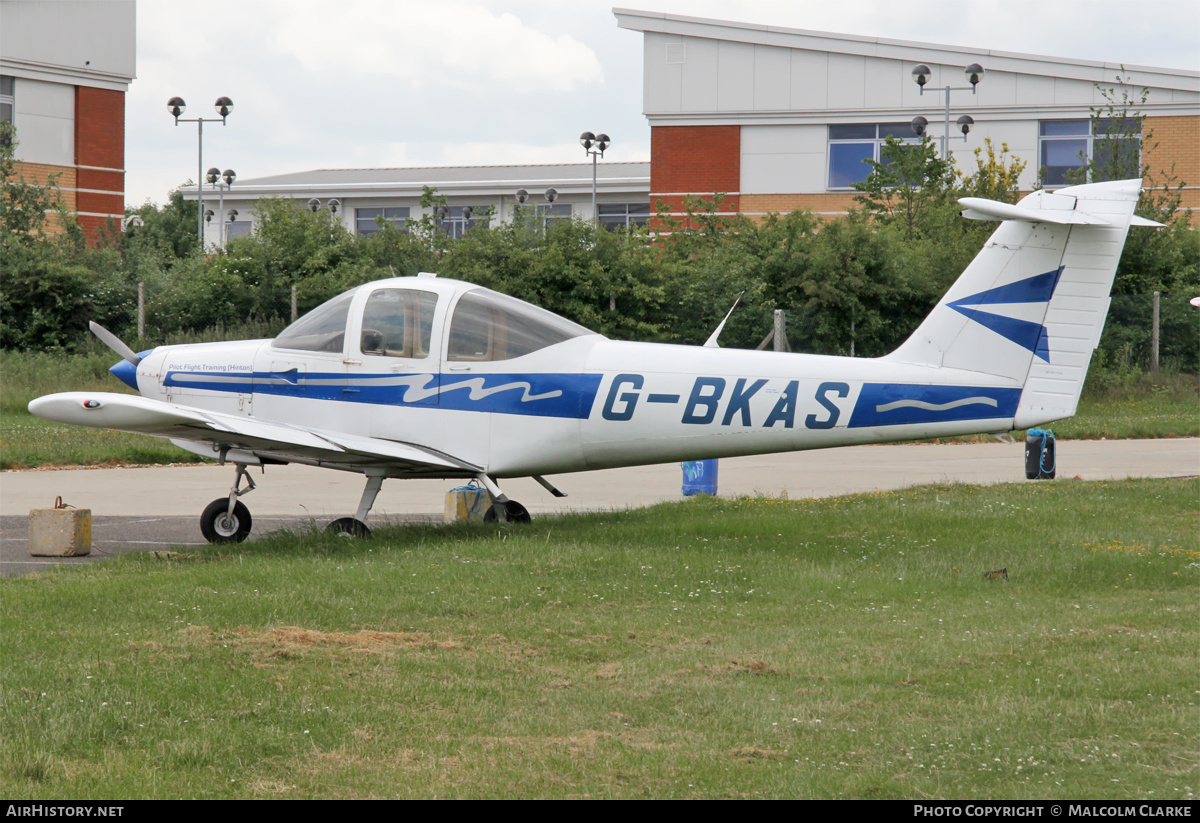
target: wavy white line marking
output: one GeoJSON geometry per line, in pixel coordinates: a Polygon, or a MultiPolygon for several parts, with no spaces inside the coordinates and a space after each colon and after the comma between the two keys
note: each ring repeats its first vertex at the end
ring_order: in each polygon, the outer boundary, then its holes
{"type": "Polygon", "coordinates": [[[988,397],[979,396],[965,398],[941,404],[935,404],[924,401],[912,399],[900,400],[876,406],[876,413],[885,412],[901,408],[918,408],[933,411],[943,411],[967,405],[980,404],[998,407],[998,400],[988,397]]]}
{"type": "MultiPolygon", "coordinates": [[[[555,390],[541,394],[531,394],[531,384],[523,380],[499,385],[491,388],[485,388],[485,379],[481,377],[472,378],[448,385],[443,384],[427,387],[434,375],[415,375],[401,377],[387,382],[404,389],[403,403],[417,403],[428,398],[460,389],[468,389],[470,400],[477,401],[498,393],[519,389],[523,392],[519,402],[524,403],[563,396],[562,390],[555,390]]],[[[363,385],[379,385],[377,382],[363,385]]]]}

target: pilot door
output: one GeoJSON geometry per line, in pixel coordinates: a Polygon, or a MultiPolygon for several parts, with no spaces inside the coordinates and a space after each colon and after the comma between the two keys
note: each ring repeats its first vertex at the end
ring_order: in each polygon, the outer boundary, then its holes
{"type": "Polygon", "coordinates": [[[434,323],[438,295],[420,290],[383,287],[370,291],[363,308],[360,324],[351,324],[355,329],[357,348],[348,353],[346,383],[343,389],[343,399],[360,406],[369,418],[369,435],[407,441],[413,439],[413,417],[404,411],[427,409],[439,405],[440,378],[437,357],[432,354],[434,323]]]}

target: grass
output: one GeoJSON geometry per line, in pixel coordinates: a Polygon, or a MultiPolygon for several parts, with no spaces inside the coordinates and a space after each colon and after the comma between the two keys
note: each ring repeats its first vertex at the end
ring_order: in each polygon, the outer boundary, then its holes
{"type": "MultiPolygon", "coordinates": [[[[161,438],[60,425],[31,416],[26,409],[29,400],[58,391],[87,390],[134,393],[107,373],[114,359],[112,353],[96,344],[88,354],[70,356],[50,353],[0,352],[0,470],[59,465],[153,464],[203,461],[199,456],[178,448],[161,438]]],[[[1076,417],[1051,425],[1057,437],[1065,439],[1200,437],[1200,380],[1183,374],[1158,377],[1146,376],[1122,388],[1101,392],[1085,392],[1076,417]]],[[[971,442],[991,439],[987,435],[962,438],[938,438],[934,442],[971,442]]],[[[1021,440],[1025,432],[1013,432],[1021,440]]]]}
{"type": "Polygon", "coordinates": [[[472,797],[605,798],[1129,798],[1192,800],[1200,779],[1196,668],[1200,634],[1200,480],[1184,480],[933,487],[820,500],[703,498],[628,512],[542,518],[521,529],[476,524],[380,530],[367,542],[285,532],[251,545],[140,555],[0,582],[0,776],[9,797],[36,799],[171,797],[260,798],[472,797]]]}

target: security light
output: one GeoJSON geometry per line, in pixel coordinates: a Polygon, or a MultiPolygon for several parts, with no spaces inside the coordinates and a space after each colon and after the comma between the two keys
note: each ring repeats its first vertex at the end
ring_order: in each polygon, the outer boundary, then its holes
{"type": "Polygon", "coordinates": [[[237,175],[232,169],[227,169],[221,174],[227,186],[231,186],[236,179],[237,175]]]}
{"type": "Polygon", "coordinates": [[[553,188],[548,188],[544,194],[546,200],[550,203],[554,203],[558,196],[557,190],[553,188]]]}
{"type": "Polygon", "coordinates": [[[516,190],[515,196],[519,204],[524,204],[528,198],[528,192],[524,188],[516,190]]]}
{"type": "Polygon", "coordinates": [[[213,167],[206,171],[206,179],[209,184],[216,184],[220,176],[220,169],[213,167]]]}
{"type": "Polygon", "coordinates": [[[590,150],[597,137],[591,131],[585,131],[580,136],[579,141],[586,150],[590,150]]]}
{"type": "Polygon", "coordinates": [[[918,135],[924,135],[929,121],[924,116],[916,116],[911,122],[911,126],[914,132],[918,135]]]}
{"type": "Polygon", "coordinates": [[[186,111],[186,104],[182,97],[172,97],[167,104],[168,112],[177,120],[186,111]]]}
{"type": "Polygon", "coordinates": [[[213,107],[223,120],[231,113],[234,107],[232,100],[228,97],[222,96],[217,99],[213,107]]]}
{"type": "Polygon", "coordinates": [[[332,198],[326,203],[331,213],[332,214],[336,214],[340,207],[340,201],[336,198],[332,198]]]}
{"type": "Polygon", "coordinates": [[[928,81],[931,71],[927,65],[921,64],[913,68],[912,73],[915,82],[923,89],[924,86],[928,81]]]}
{"type": "Polygon", "coordinates": [[[317,212],[320,208],[320,201],[316,198],[311,198],[307,203],[308,208],[313,212],[317,212]]]}
{"type": "Polygon", "coordinates": [[[964,137],[969,133],[974,123],[973,118],[968,115],[962,115],[957,119],[957,123],[964,137]]]}
{"type": "Polygon", "coordinates": [[[973,92],[978,83],[980,82],[984,74],[984,69],[977,63],[972,63],[966,67],[964,71],[966,76],[972,87],[973,92]]]}

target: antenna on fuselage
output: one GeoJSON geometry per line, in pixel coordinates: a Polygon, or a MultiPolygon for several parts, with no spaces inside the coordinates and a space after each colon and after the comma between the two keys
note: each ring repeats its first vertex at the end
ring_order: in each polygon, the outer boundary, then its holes
{"type": "Polygon", "coordinates": [[[724,318],[708,339],[703,345],[703,347],[714,348],[720,348],[717,340],[727,321],[733,312],[744,293],[744,291],[738,295],[730,309],[724,318]]]}

